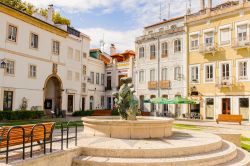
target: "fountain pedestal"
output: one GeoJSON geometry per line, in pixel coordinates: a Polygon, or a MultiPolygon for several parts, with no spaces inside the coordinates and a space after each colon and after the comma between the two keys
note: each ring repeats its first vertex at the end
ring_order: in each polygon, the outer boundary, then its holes
{"type": "Polygon", "coordinates": [[[112,116],[114,117],[86,117],[82,118],[84,126],[84,130],[85,134],[93,136],[100,136],[113,138],[130,139],[138,139],[157,138],[161,138],[168,137],[172,135],[172,131],[173,119],[169,118],[147,117],[137,117],[137,120],[133,121],[127,120],[120,120],[120,117],[116,117],[112,116]]]}

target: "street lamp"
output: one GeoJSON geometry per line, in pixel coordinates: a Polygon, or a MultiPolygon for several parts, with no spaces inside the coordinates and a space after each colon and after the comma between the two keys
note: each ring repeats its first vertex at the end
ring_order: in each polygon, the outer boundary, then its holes
{"type": "Polygon", "coordinates": [[[2,59],[0,64],[0,68],[3,69],[5,69],[7,64],[4,60],[5,59],[2,59]]]}

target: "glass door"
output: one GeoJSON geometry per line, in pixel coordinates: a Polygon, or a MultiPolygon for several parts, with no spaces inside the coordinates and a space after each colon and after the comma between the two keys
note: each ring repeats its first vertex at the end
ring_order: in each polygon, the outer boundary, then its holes
{"type": "Polygon", "coordinates": [[[3,110],[12,110],[13,108],[12,109],[13,105],[13,91],[4,91],[3,107],[3,110]]]}

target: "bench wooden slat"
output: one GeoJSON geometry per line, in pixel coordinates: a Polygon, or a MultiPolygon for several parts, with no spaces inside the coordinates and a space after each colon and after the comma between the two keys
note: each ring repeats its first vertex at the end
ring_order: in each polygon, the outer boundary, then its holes
{"type": "MultiPolygon", "coordinates": [[[[23,143],[23,130],[20,128],[13,128],[10,133],[9,138],[10,136],[9,142],[9,146],[14,146],[19,145],[23,143]]],[[[2,126],[4,127],[0,128],[0,135],[2,139],[1,141],[0,139],[0,148],[6,147],[7,145],[7,137],[8,131],[13,127],[11,126],[2,126]]],[[[33,134],[33,141],[35,142],[40,141],[44,139],[44,130],[43,126],[41,126],[37,125],[34,129],[33,134]]],[[[24,128],[25,139],[25,143],[31,142],[31,135],[32,129],[35,124],[31,124],[33,125],[22,125],[20,126],[24,128]]],[[[46,130],[45,139],[48,140],[52,134],[53,129],[55,123],[53,122],[49,123],[42,123],[45,127],[46,130]]]]}
{"type": "Polygon", "coordinates": [[[236,122],[240,124],[241,126],[242,119],[242,115],[231,115],[223,114],[219,114],[217,120],[216,121],[217,123],[222,122],[236,122]]]}

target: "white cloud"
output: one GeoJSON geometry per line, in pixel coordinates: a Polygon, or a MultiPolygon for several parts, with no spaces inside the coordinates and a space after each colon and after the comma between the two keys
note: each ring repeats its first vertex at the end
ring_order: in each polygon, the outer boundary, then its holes
{"type": "Polygon", "coordinates": [[[105,45],[105,50],[108,54],[109,52],[109,48],[111,43],[115,44],[118,51],[122,51],[130,49],[134,50],[134,41],[136,36],[141,35],[139,34],[143,31],[141,29],[137,29],[124,31],[119,31],[109,30],[101,28],[90,28],[86,29],[78,29],[81,31],[90,36],[91,36],[91,47],[94,48],[99,48],[100,46],[100,39],[101,41],[104,35],[105,45]]]}
{"type": "MultiPolygon", "coordinates": [[[[53,4],[57,7],[63,10],[70,12],[78,12],[80,13],[89,12],[98,8],[99,14],[113,13],[111,12],[115,10],[120,10],[126,13],[131,15],[133,20],[131,20],[134,24],[133,29],[129,29],[124,31],[116,30],[103,29],[102,27],[91,27],[87,29],[82,29],[79,27],[81,31],[87,34],[91,37],[92,41],[92,47],[98,47],[101,45],[99,43],[104,33],[105,37],[106,47],[106,51],[108,51],[109,44],[114,42],[119,50],[134,49],[134,43],[135,37],[142,33],[142,28],[147,25],[160,21],[159,19],[160,13],[160,4],[162,4],[162,18],[167,18],[168,8],[168,2],[172,1],[171,2],[170,13],[171,13],[170,17],[179,16],[185,14],[188,4],[188,0],[24,0],[40,7],[45,7],[49,4],[53,4]]],[[[191,0],[192,4],[192,12],[199,10],[200,0],[191,0]]],[[[213,0],[213,6],[223,2],[226,0],[213,0]]],[[[119,25],[119,22],[115,23],[119,25]]]]}

